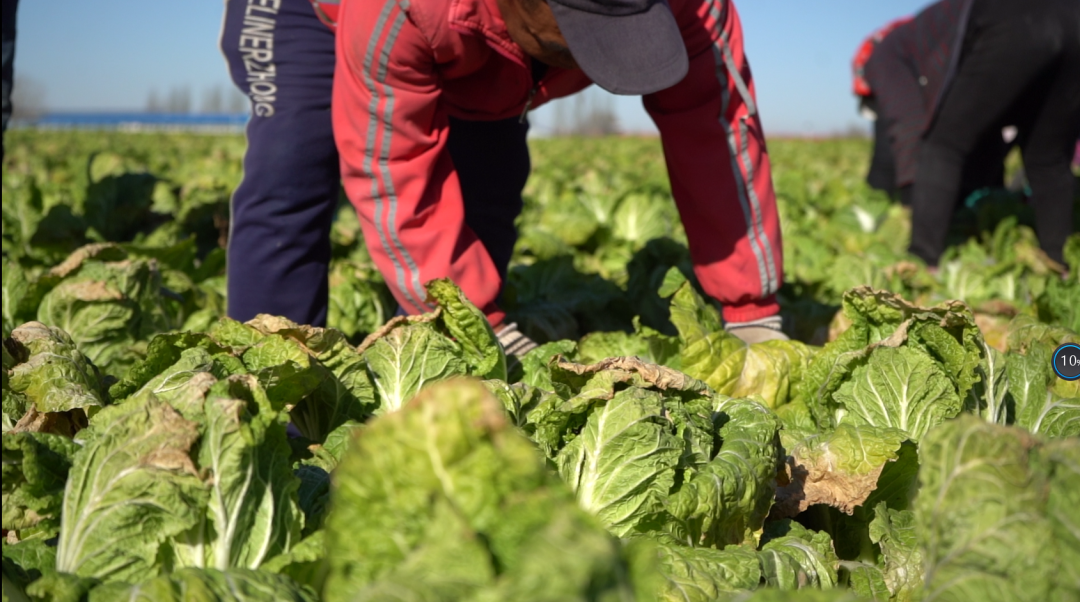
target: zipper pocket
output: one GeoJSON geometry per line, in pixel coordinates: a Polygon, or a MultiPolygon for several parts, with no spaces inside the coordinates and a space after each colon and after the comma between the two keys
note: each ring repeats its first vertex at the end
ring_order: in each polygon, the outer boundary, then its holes
{"type": "Polygon", "coordinates": [[[530,91],[528,95],[527,99],[522,112],[519,118],[519,124],[524,124],[526,120],[527,114],[530,108],[531,108],[531,104],[535,95],[538,90],[539,84],[537,83],[530,91]]]}
{"type": "Polygon", "coordinates": [[[539,89],[541,81],[548,69],[548,65],[539,61],[535,58],[531,58],[530,69],[530,74],[533,84],[530,90],[523,110],[519,118],[519,123],[525,123],[527,114],[530,109],[535,96],[539,89]]]}

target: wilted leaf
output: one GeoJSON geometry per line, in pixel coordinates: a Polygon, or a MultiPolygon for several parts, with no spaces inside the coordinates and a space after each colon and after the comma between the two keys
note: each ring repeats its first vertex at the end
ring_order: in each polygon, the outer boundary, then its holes
{"type": "Polygon", "coordinates": [[[777,489],[777,502],[772,511],[777,518],[792,517],[815,504],[828,504],[850,515],[857,506],[862,505],[875,489],[885,464],[895,460],[902,441],[907,438],[907,434],[896,429],[842,423],[831,434],[811,436],[790,451],[785,463],[789,483],[777,489]]]}

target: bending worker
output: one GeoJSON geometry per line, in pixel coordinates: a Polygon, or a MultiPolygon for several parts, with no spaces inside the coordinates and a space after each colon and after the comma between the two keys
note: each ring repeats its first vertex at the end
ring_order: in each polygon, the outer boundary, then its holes
{"type": "MultiPolygon", "coordinates": [[[[906,206],[910,206],[922,137],[943,89],[950,65],[947,59],[950,41],[957,35],[962,0],[946,0],[928,6],[915,16],[898,19],[875,32],[861,44],[853,61],[853,89],[859,101],[860,112],[874,121],[874,147],[866,183],[872,187],[886,192],[906,206]]],[[[985,188],[1001,188],[1004,183],[1004,160],[1010,148],[1000,132],[991,128],[979,141],[973,152],[964,159],[961,188],[953,204],[959,204],[973,192],[985,188]]]]}
{"type": "Polygon", "coordinates": [[[573,94],[594,83],[615,94],[639,95],[660,131],[675,200],[685,226],[696,276],[706,292],[720,302],[727,329],[749,342],[782,338],[776,293],[783,279],[780,228],[764,139],[735,7],[727,0],[368,0],[342,3],[337,26],[337,64],[333,101],[333,119],[346,193],[357,209],[369,251],[405,312],[426,312],[424,282],[448,276],[483,310],[511,353],[530,346],[506,336],[505,314],[497,304],[516,239],[514,221],[522,208],[521,194],[530,169],[525,114],[548,100],[573,94]]]}
{"type": "Polygon", "coordinates": [[[1074,228],[1073,201],[1075,180],[1070,169],[1071,156],[1080,130],[1080,1],[1067,0],[943,0],[958,26],[936,30],[937,59],[949,66],[933,109],[920,131],[922,138],[911,196],[913,227],[910,251],[935,267],[944,249],[949,224],[962,183],[963,163],[980,150],[982,141],[995,136],[1006,123],[1016,125],[1025,171],[1031,188],[1040,245],[1050,258],[1062,263],[1064,242],[1074,228]]]}

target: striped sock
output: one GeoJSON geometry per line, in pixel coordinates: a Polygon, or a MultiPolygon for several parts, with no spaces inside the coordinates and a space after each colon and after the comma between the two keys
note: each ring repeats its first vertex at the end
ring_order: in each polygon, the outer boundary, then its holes
{"type": "Polygon", "coordinates": [[[506,355],[511,356],[519,357],[524,355],[538,346],[535,342],[518,330],[516,323],[507,323],[500,331],[497,336],[499,342],[502,346],[506,355]]]}
{"type": "Polygon", "coordinates": [[[727,323],[725,327],[727,331],[737,330],[742,328],[755,327],[762,327],[777,331],[782,331],[782,319],[780,315],[776,315],[756,320],[744,322],[739,322],[727,323]]]}

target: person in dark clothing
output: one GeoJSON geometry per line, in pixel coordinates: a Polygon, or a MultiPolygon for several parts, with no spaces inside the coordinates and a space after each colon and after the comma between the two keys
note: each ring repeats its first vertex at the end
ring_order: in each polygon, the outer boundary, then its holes
{"type": "MultiPolygon", "coordinates": [[[[871,35],[860,47],[853,62],[854,90],[860,101],[860,110],[874,119],[874,147],[867,182],[873,188],[885,191],[905,205],[910,205],[922,136],[944,87],[949,66],[948,56],[960,25],[964,7],[964,0],[947,0],[931,5],[912,18],[897,19],[871,35]]],[[[974,152],[964,159],[961,189],[953,204],[959,203],[978,189],[1002,187],[1004,178],[1004,160],[1011,146],[1003,140],[999,130],[988,130],[974,152]]]]}
{"type": "MultiPolygon", "coordinates": [[[[16,29],[16,16],[18,0],[3,0],[2,9],[3,22],[2,27],[2,130],[5,134],[12,111],[11,97],[13,84],[13,66],[16,29]]],[[[3,160],[4,153],[2,144],[0,144],[0,161],[3,160]]]]}
{"type": "Polygon", "coordinates": [[[910,252],[935,267],[944,249],[948,228],[962,184],[964,163],[978,152],[985,152],[985,142],[1007,123],[1016,125],[1026,175],[1031,189],[1040,246],[1054,260],[1062,263],[1064,242],[1073,229],[1074,178],[1069,167],[1074,144],[1080,132],[1080,3],[1075,0],[966,0],[959,3],[955,32],[941,31],[938,60],[948,66],[929,120],[915,131],[924,131],[912,189],[913,228],[910,252]]]}

